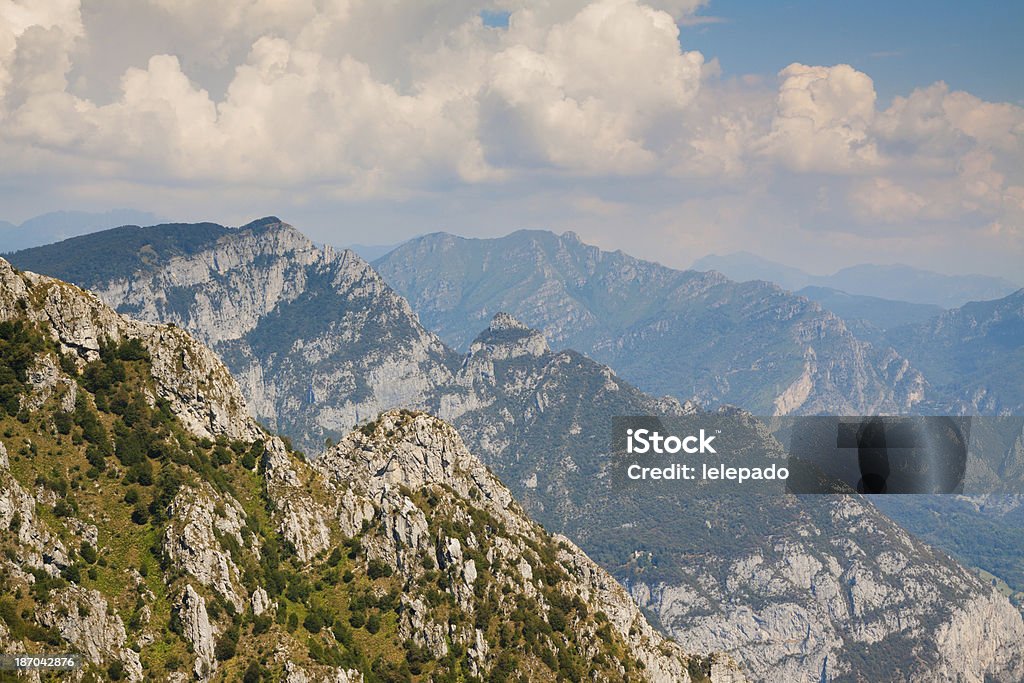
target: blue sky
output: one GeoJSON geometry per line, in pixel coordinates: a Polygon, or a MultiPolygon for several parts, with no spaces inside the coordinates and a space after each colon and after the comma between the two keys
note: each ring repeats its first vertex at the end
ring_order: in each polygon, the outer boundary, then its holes
{"type": "Polygon", "coordinates": [[[720,18],[722,22],[683,26],[680,44],[718,58],[725,75],[757,74],[770,78],[789,63],[822,64],[847,63],[872,75],[882,105],[894,95],[905,95],[913,89],[942,79],[955,89],[963,89],[988,100],[1024,103],[1024,1],[945,2],[862,0],[855,2],[745,2],[737,0],[716,0],[697,15],[720,18]]]}

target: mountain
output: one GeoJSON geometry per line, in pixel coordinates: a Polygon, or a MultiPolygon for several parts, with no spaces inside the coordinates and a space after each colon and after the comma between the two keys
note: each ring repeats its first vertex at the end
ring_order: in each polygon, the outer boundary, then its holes
{"type": "Polygon", "coordinates": [[[845,268],[828,277],[828,286],[848,292],[915,303],[936,305],[946,308],[962,305],[970,301],[995,299],[1015,291],[1020,286],[1004,279],[985,275],[946,275],[902,265],[870,265],[866,264],[845,268]]]}
{"type": "Polygon", "coordinates": [[[1024,564],[1020,556],[1020,548],[1024,546],[1024,497],[1017,495],[989,495],[985,496],[876,496],[872,502],[889,516],[898,519],[903,527],[926,542],[941,547],[946,547],[966,566],[975,568],[984,577],[999,587],[1019,608],[1024,609],[1024,564]]]}
{"type": "Polygon", "coordinates": [[[63,240],[75,236],[130,224],[154,224],[158,219],[154,214],[128,209],[117,209],[99,213],[94,213],[79,211],[60,211],[44,214],[27,220],[17,226],[5,221],[0,221],[0,253],[19,250],[63,240]]]}
{"type": "Polygon", "coordinates": [[[274,429],[295,436],[297,446],[318,453],[327,438],[336,439],[358,423],[394,406],[430,407],[438,386],[448,383],[459,359],[420,326],[406,302],[387,287],[369,265],[353,253],[318,247],[293,228],[271,216],[238,229],[209,224],[119,228],[11,255],[14,265],[67,280],[95,291],[104,301],[121,312],[147,321],[172,323],[188,330],[216,351],[240,383],[256,416],[274,429]]]}
{"type": "Polygon", "coordinates": [[[774,283],[788,290],[795,291],[808,286],[815,280],[815,276],[798,268],[772,261],[748,252],[743,251],[724,255],[711,254],[696,260],[688,269],[696,271],[717,271],[736,281],[760,280],[774,283]]]}
{"type": "MultiPolygon", "coordinates": [[[[993,679],[1014,680],[1001,652],[1024,649],[1020,617],[1003,599],[946,556],[918,542],[860,498],[760,494],[696,496],[622,489],[609,474],[611,417],[618,415],[699,415],[697,406],[648,397],[615,376],[610,370],[572,351],[552,352],[541,334],[501,313],[472,344],[459,377],[474,409],[448,415],[466,436],[536,518],[571,537],[614,574],[665,631],[690,648],[699,643],[731,653],[756,680],[938,680],[971,670],[979,681],[988,666],[993,679]],[[974,643],[968,633],[990,620],[1003,625],[974,643]],[[974,661],[952,653],[980,648],[986,653],[974,661]]],[[[782,450],[757,420],[736,416],[729,423],[735,439],[782,450]]]]}
{"type": "MultiPolygon", "coordinates": [[[[647,396],[606,367],[573,350],[553,351],[543,335],[510,315],[497,312],[459,355],[422,328],[409,306],[355,255],[316,248],[292,228],[270,219],[239,229],[231,229],[191,255],[129,268],[110,282],[93,283],[104,298],[153,321],[165,313],[203,338],[247,338],[235,329],[266,330],[267,352],[254,353],[248,365],[264,384],[242,378],[242,389],[259,399],[264,386],[287,387],[267,409],[297,444],[308,427],[326,435],[344,433],[358,403],[360,430],[385,440],[396,429],[373,418],[373,406],[426,408],[451,421],[470,447],[509,487],[527,512],[548,528],[568,536],[617,578],[660,626],[696,652],[728,650],[755,680],[915,680],[941,678],[948,672],[969,672],[975,679],[1016,680],[1013,663],[1024,643],[1020,616],[1004,598],[943,555],[915,541],[869,505],[855,498],[770,496],[728,497],[645,496],[616,489],[608,475],[611,418],[618,415],[686,415],[698,410],[694,404],[647,396]],[[339,363],[371,389],[363,394],[355,383],[332,385],[324,378],[313,383],[313,400],[307,401],[309,369],[324,359],[325,348],[333,354],[320,370],[327,379],[339,363]],[[309,275],[318,268],[332,272],[329,286],[309,275]]],[[[743,433],[775,449],[767,430],[747,417],[743,433]]],[[[49,258],[58,264],[71,249],[67,243],[48,248],[49,258]]],[[[34,254],[39,267],[45,266],[46,249],[34,254]]]]}
{"type": "Polygon", "coordinates": [[[464,446],[451,426],[426,415],[396,410],[346,437],[312,465],[250,419],[238,386],[212,353],[176,327],[149,325],[118,316],[93,296],[56,280],[16,271],[0,259],[0,353],[3,357],[0,457],[0,645],[5,653],[80,652],[86,677],[107,680],[275,680],[335,682],[561,680],[740,681],[736,668],[722,655],[691,656],[653,630],[621,587],[565,538],[552,537],[525,515],[511,495],[464,446]]]}
{"type": "Polygon", "coordinates": [[[854,295],[869,296],[894,301],[950,308],[963,305],[970,301],[996,299],[1010,294],[1021,286],[1005,279],[986,275],[947,275],[899,264],[889,265],[862,264],[845,268],[831,275],[818,276],[744,252],[724,256],[710,255],[695,261],[691,268],[700,271],[715,270],[737,281],[762,280],[773,282],[792,291],[812,286],[838,290],[854,295]]]}
{"type": "Polygon", "coordinates": [[[540,330],[555,344],[574,348],[614,368],[622,377],[650,393],[696,399],[705,404],[731,403],[761,414],[819,413],[852,414],[905,411],[921,400],[925,381],[906,360],[886,348],[877,348],[856,338],[839,318],[816,305],[765,282],[734,283],[719,274],[676,270],[584,244],[573,234],[556,235],[546,231],[520,231],[499,239],[469,239],[438,233],[411,240],[375,263],[376,270],[412,305],[428,328],[435,330],[450,344],[463,349],[484,319],[505,310],[540,330]]]}
{"type": "Polygon", "coordinates": [[[904,325],[925,322],[941,314],[945,310],[937,306],[926,304],[917,304],[861,295],[853,295],[839,290],[816,286],[808,286],[796,291],[795,293],[819,304],[824,309],[843,319],[850,330],[859,338],[868,341],[877,346],[884,346],[889,344],[885,332],[904,325]]]}
{"type": "Polygon", "coordinates": [[[927,322],[899,327],[886,333],[888,341],[925,373],[930,383],[938,389],[938,400],[932,402],[932,409],[953,414],[988,415],[1024,415],[1024,327],[1024,288],[1006,297],[991,301],[972,302],[947,312],[927,322]]]}
{"type": "Polygon", "coordinates": [[[867,323],[873,327],[882,330],[891,329],[900,325],[925,322],[941,314],[945,310],[938,306],[926,304],[917,304],[863,295],[854,295],[832,288],[813,286],[808,286],[794,292],[816,302],[848,323],[852,321],[867,323]]]}
{"type": "Polygon", "coordinates": [[[398,242],[393,244],[381,245],[370,245],[356,244],[346,245],[344,248],[354,252],[366,261],[371,262],[385,255],[405,242],[398,242]]]}

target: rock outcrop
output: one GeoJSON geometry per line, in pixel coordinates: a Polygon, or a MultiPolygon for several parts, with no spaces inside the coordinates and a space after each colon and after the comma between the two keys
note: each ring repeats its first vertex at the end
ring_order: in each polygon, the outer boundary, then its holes
{"type": "Polygon", "coordinates": [[[468,616],[465,622],[447,626],[436,616],[441,612],[414,598],[403,598],[407,606],[400,629],[440,658],[446,655],[449,640],[465,645],[473,672],[486,678],[499,663],[492,629],[528,628],[528,617],[521,612],[524,598],[534,612],[544,616],[555,632],[550,641],[557,644],[560,632],[573,633],[574,655],[596,663],[604,658],[603,645],[611,636],[600,631],[607,624],[647,678],[656,681],[690,681],[689,667],[717,665],[721,671],[735,671],[724,658],[711,656],[706,661],[690,657],[651,628],[623,588],[565,537],[552,538],[527,517],[510,492],[467,450],[452,426],[425,414],[394,410],[346,438],[315,463],[342,502],[339,517],[351,525],[351,495],[367,516],[359,522],[379,529],[378,533],[363,539],[368,559],[394,568],[415,583],[442,572],[455,607],[468,616]]]}
{"type": "Polygon", "coordinates": [[[72,586],[55,594],[42,610],[36,613],[41,625],[54,628],[69,645],[89,661],[98,663],[113,657],[123,665],[123,677],[130,681],[143,681],[143,672],[138,654],[128,647],[125,626],[119,615],[112,611],[107,601],[98,591],[86,589],[79,586],[72,586]]]}
{"type": "Polygon", "coordinates": [[[242,611],[244,606],[242,594],[238,587],[241,580],[240,571],[224,548],[224,539],[241,548],[249,546],[249,539],[243,538],[244,512],[236,501],[217,494],[210,485],[205,482],[197,488],[183,488],[172,502],[169,509],[170,522],[164,534],[163,550],[168,559],[179,568],[204,585],[211,588],[238,611],[242,611]]]}
{"type": "Polygon", "coordinates": [[[214,629],[207,612],[205,599],[194,590],[191,585],[186,584],[177,604],[177,616],[180,621],[183,636],[191,646],[195,654],[195,660],[193,669],[196,677],[202,680],[208,679],[213,673],[216,667],[215,652],[214,629]]]}

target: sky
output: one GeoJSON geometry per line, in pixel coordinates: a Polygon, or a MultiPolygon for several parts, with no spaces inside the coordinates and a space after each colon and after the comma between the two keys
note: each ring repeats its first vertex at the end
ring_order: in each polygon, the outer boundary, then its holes
{"type": "Polygon", "coordinates": [[[856,3],[654,0],[0,0],[0,219],[16,223],[47,211],[137,209],[178,221],[207,220],[233,225],[276,214],[319,242],[385,244],[439,229],[469,236],[497,236],[523,227],[574,231],[589,242],[682,268],[704,254],[747,251],[819,274],[857,263],[905,263],[942,272],[998,274],[1019,281],[1024,250],[1024,3],[862,2],[856,3]]]}

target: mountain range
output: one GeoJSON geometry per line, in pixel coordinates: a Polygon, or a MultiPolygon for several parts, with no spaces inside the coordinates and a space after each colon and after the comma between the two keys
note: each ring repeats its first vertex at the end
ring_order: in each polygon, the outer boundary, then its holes
{"type": "Polygon", "coordinates": [[[809,287],[820,287],[839,290],[848,294],[867,296],[893,301],[950,308],[961,306],[971,301],[981,301],[1001,298],[1021,288],[1024,283],[987,275],[947,275],[899,264],[886,265],[862,264],[845,268],[830,275],[813,275],[800,269],[774,262],[747,252],[739,252],[726,255],[711,255],[698,259],[691,265],[691,269],[699,271],[718,271],[737,281],[762,280],[773,282],[791,291],[796,291],[809,287]]]}
{"type": "Polygon", "coordinates": [[[446,342],[461,348],[477,321],[504,309],[543,331],[555,343],[572,347],[609,366],[645,391],[709,404],[730,403],[759,414],[1020,414],[1024,407],[1020,390],[1024,376],[1024,289],[992,301],[974,302],[951,310],[815,288],[802,290],[821,304],[762,281],[735,283],[714,272],[678,271],[617,252],[602,252],[569,233],[559,236],[544,231],[520,231],[499,239],[467,239],[439,233],[411,240],[375,262],[374,268],[409,301],[427,327],[438,330],[446,342]]]}
{"type": "Polygon", "coordinates": [[[831,312],[843,319],[852,332],[859,338],[869,341],[876,345],[888,343],[884,332],[904,325],[924,323],[944,312],[944,308],[929,304],[918,304],[870,296],[852,294],[836,289],[817,286],[808,286],[793,292],[798,295],[820,304],[822,308],[831,312]]]}
{"type": "MultiPolygon", "coordinates": [[[[753,496],[745,498],[636,497],[616,490],[602,473],[609,460],[607,425],[615,414],[685,414],[701,409],[693,403],[649,396],[577,351],[552,351],[545,335],[501,310],[489,311],[460,354],[422,326],[408,303],[356,254],[319,248],[288,225],[270,217],[236,230],[212,225],[123,228],[13,255],[16,265],[74,280],[129,315],[176,324],[210,344],[236,376],[256,415],[313,454],[326,439],[343,441],[353,424],[378,434],[377,412],[399,406],[425,409],[451,421],[467,443],[546,527],[568,535],[620,580],[654,620],[691,651],[729,651],[754,679],[866,680],[940,678],[968,670],[977,679],[1014,680],[1024,641],[1020,616],[1003,597],[944,555],[914,540],[870,505],[854,498],[753,496]],[[88,253],[103,254],[102,264],[82,257],[88,253]]],[[[588,321],[587,305],[603,305],[613,323],[631,315],[618,299],[640,303],[643,291],[677,293],[677,299],[657,306],[692,317],[705,307],[740,329],[753,351],[732,348],[730,354],[793,354],[800,340],[814,339],[817,368],[829,368],[807,394],[824,403],[838,383],[862,380],[883,394],[885,378],[873,363],[879,358],[916,377],[908,362],[856,339],[836,316],[772,286],[739,286],[719,276],[681,273],[619,255],[606,256],[571,237],[531,235],[516,260],[529,257],[536,241],[555,246],[555,259],[535,257],[536,275],[517,286],[544,304],[563,302],[562,321],[538,304],[535,313],[553,321],[553,334],[573,332],[572,321],[588,321]],[[584,299],[578,292],[599,290],[599,281],[612,293],[584,299]],[[564,282],[554,270],[567,262],[576,268],[564,282]],[[694,291],[699,303],[689,305],[678,292],[694,291]],[[848,366],[854,379],[835,377],[848,366]]],[[[417,247],[425,271],[438,274],[436,298],[459,303],[465,290],[457,268],[441,272],[421,243],[438,237],[426,236],[417,247]]],[[[501,279],[476,278],[470,291],[486,302],[501,300],[501,279]]],[[[771,436],[750,419],[749,433],[771,446],[771,436]]],[[[460,254],[444,247],[437,252],[456,265],[460,254]]],[[[465,258],[465,270],[479,276],[474,260],[465,258]]],[[[485,270],[508,275],[508,267],[485,270]]],[[[487,263],[502,260],[496,250],[487,263]]]]}
{"type": "Polygon", "coordinates": [[[88,293],[56,280],[17,271],[0,258],[0,353],[4,357],[0,491],[0,645],[5,653],[79,652],[84,661],[81,676],[110,680],[199,680],[379,682],[389,681],[626,680],[739,682],[742,678],[727,658],[716,654],[692,655],[655,632],[619,585],[566,538],[553,537],[528,518],[509,492],[466,448],[452,427],[429,415],[399,410],[384,413],[310,463],[252,420],[237,384],[213,354],[177,327],[142,323],[119,316],[88,293]]]}
{"type": "Polygon", "coordinates": [[[614,368],[624,378],[647,392],[710,404],[729,403],[762,414],[820,413],[851,414],[906,411],[923,398],[924,378],[899,354],[856,338],[841,319],[811,302],[765,282],[736,283],[717,273],[678,271],[617,252],[605,252],[581,242],[576,235],[521,230],[499,239],[467,239],[438,233],[411,240],[375,262],[374,267],[412,306],[426,326],[456,348],[464,348],[479,324],[499,311],[507,311],[543,332],[553,344],[571,347],[614,368]]]}
{"type": "Polygon", "coordinates": [[[935,410],[945,413],[981,415],[1024,415],[1024,289],[1000,299],[967,303],[924,322],[897,327],[887,332],[887,340],[922,371],[936,390],[935,410]]]}
{"type": "Polygon", "coordinates": [[[153,213],[127,209],[116,209],[103,212],[69,211],[57,211],[39,215],[24,221],[17,225],[6,221],[0,221],[0,253],[4,253],[47,244],[77,236],[129,224],[151,224],[159,220],[153,213]]]}

